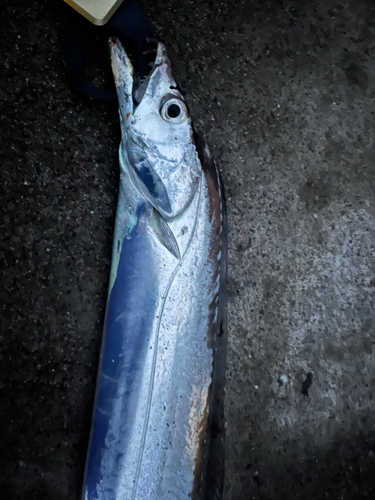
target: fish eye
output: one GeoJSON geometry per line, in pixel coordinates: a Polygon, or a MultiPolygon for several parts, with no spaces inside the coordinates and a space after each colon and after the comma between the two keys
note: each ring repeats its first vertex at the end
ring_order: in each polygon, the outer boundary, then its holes
{"type": "Polygon", "coordinates": [[[168,106],[167,113],[170,118],[176,118],[180,115],[181,111],[179,106],[176,104],[171,104],[168,106]]]}
{"type": "Polygon", "coordinates": [[[166,101],[162,106],[160,113],[163,119],[168,122],[175,124],[179,124],[183,122],[187,119],[188,115],[187,107],[183,101],[179,99],[175,98],[171,98],[166,101]]]}

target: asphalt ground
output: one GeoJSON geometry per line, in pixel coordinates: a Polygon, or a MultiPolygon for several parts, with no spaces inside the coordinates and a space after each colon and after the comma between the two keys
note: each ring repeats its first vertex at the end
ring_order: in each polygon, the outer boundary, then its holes
{"type": "MultiPolygon", "coordinates": [[[[227,193],[229,237],[229,326],[226,403],[227,439],[225,500],[323,499],[356,500],[375,498],[374,304],[375,182],[374,100],[375,96],[375,11],[373,2],[361,0],[301,2],[295,0],[222,2],[160,1],[142,2],[161,40],[167,45],[175,74],[196,123],[204,133],[220,167],[227,193]]],[[[77,17],[63,2],[37,1],[26,7],[23,2],[4,0],[0,8],[0,263],[1,335],[0,360],[0,495],[2,500],[79,500],[87,444],[109,273],[118,181],[118,148],[120,135],[116,101],[91,101],[79,93],[68,78],[59,52],[77,17]]],[[[87,70],[98,86],[107,86],[109,64],[104,46],[88,56],[87,70]]]]}

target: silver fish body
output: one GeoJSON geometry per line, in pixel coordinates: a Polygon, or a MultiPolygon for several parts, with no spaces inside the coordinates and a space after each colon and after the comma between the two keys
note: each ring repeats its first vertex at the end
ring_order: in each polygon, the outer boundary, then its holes
{"type": "Polygon", "coordinates": [[[221,498],[224,475],[224,419],[223,406],[225,375],[226,324],[225,280],[226,276],[226,238],[224,196],[219,174],[204,142],[194,131],[182,96],[176,87],[164,46],[159,42],[154,67],[146,81],[139,85],[127,55],[117,39],[110,39],[112,65],[118,94],[122,138],[120,148],[120,187],[113,250],[111,274],[92,425],[83,488],[83,500],[212,500],[221,498]]]}

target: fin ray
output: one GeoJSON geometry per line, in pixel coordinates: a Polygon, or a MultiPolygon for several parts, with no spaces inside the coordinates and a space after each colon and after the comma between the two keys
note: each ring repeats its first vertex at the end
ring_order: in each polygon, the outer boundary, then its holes
{"type": "Polygon", "coordinates": [[[174,235],[168,224],[160,214],[154,208],[149,224],[155,235],[161,244],[175,257],[180,260],[181,256],[178,244],[174,235]]]}

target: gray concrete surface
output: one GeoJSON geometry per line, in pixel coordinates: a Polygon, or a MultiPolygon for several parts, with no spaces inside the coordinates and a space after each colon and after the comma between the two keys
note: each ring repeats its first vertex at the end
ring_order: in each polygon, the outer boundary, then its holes
{"type": "MultiPolygon", "coordinates": [[[[145,0],[143,4],[169,49],[175,72],[195,119],[205,133],[222,171],[228,198],[229,232],[229,333],[226,412],[227,418],[227,470],[225,500],[323,499],[352,500],[375,498],[374,347],[375,143],[374,139],[375,87],[375,3],[363,0],[300,2],[294,0],[219,2],[145,0]]],[[[63,3],[40,1],[26,9],[16,2],[4,1],[1,6],[0,65],[1,214],[0,219],[1,302],[0,425],[0,487],[2,500],[78,500],[86,448],[109,269],[117,185],[119,128],[115,103],[88,102],[68,83],[58,50],[70,28],[71,14],[63,3]]]]}

